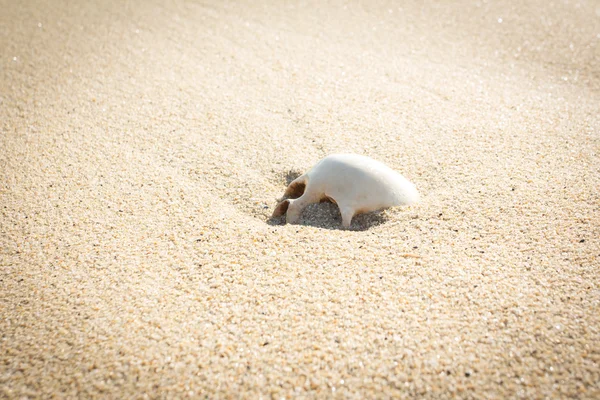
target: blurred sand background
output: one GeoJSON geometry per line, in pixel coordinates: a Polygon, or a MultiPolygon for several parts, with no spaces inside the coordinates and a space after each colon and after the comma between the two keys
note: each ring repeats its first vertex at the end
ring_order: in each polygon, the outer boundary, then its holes
{"type": "Polygon", "coordinates": [[[0,398],[270,398],[409,398],[600,398],[600,1],[290,1],[76,1],[0,0],[0,398]],[[356,218],[350,231],[340,230],[340,216],[333,204],[312,205],[299,226],[284,225],[268,219],[287,182],[332,152],[355,152],[381,160],[413,181],[423,195],[421,204],[356,218]]]}

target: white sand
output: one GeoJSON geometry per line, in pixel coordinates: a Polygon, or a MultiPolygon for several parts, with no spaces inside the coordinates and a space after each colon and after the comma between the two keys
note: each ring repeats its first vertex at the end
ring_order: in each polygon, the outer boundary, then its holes
{"type": "Polygon", "coordinates": [[[420,2],[312,2],[124,1],[0,1],[0,398],[274,397],[585,398],[600,398],[600,4],[596,1],[458,1],[424,5],[420,2]],[[280,225],[267,219],[289,180],[332,152],[355,152],[383,161],[415,183],[424,198],[419,205],[355,218],[352,231],[339,230],[341,220],[333,204],[310,206],[300,226],[280,225]]]}

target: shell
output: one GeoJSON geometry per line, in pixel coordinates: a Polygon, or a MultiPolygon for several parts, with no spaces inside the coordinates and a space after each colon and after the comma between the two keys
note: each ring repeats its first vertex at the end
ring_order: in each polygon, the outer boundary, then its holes
{"type": "Polygon", "coordinates": [[[414,185],[400,174],[380,162],[368,157],[354,154],[334,154],[326,157],[320,161],[308,172],[291,182],[273,213],[273,218],[286,214],[286,223],[297,223],[300,219],[303,210],[310,204],[330,200],[338,205],[342,218],[342,224],[344,228],[349,228],[354,215],[383,209],[395,206],[409,205],[419,201],[419,194],[414,185]]]}

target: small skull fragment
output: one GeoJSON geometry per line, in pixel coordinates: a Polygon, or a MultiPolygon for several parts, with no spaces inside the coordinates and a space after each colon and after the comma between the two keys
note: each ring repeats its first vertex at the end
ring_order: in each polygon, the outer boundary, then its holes
{"type": "Polygon", "coordinates": [[[401,175],[382,163],[368,157],[354,154],[334,154],[326,157],[320,161],[308,172],[291,182],[273,213],[273,218],[286,214],[286,222],[294,224],[298,222],[304,209],[310,204],[325,201],[330,201],[338,205],[342,218],[342,224],[344,228],[349,228],[354,215],[375,211],[395,206],[409,205],[419,201],[419,195],[414,185],[401,175]]]}

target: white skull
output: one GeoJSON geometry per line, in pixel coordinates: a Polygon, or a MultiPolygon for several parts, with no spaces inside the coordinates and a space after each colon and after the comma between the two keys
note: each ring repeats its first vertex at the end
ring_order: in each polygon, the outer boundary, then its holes
{"type": "Polygon", "coordinates": [[[354,215],[383,209],[394,206],[409,205],[418,201],[419,195],[414,185],[401,175],[382,163],[368,157],[354,154],[334,154],[326,157],[320,161],[308,172],[291,182],[273,213],[273,218],[286,214],[286,222],[291,223],[297,223],[304,209],[310,204],[328,200],[338,205],[342,218],[342,224],[344,228],[349,228],[354,215]]]}

